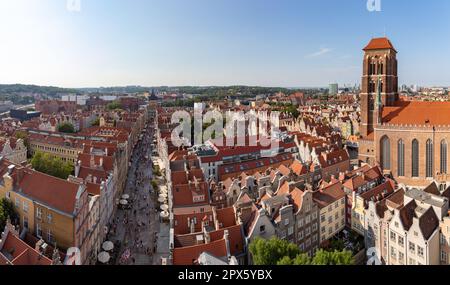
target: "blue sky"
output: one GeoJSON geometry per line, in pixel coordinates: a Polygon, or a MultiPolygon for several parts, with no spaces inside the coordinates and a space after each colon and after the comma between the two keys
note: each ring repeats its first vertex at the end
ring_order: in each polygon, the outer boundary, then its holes
{"type": "Polygon", "coordinates": [[[326,86],[332,82],[352,85],[361,81],[362,49],[371,37],[388,36],[398,50],[400,83],[428,85],[450,85],[450,0],[381,0],[382,12],[369,12],[366,7],[367,0],[118,0],[81,0],[81,11],[75,12],[66,10],[66,0],[0,0],[0,83],[19,83],[73,87],[85,87],[131,85],[251,85],[292,87],[307,86],[326,86]]]}

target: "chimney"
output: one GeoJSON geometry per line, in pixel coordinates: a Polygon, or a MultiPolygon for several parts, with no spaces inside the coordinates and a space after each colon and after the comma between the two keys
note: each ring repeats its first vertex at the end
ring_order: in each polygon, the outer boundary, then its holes
{"type": "Polygon", "coordinates": [[[224,232],[224,236],[226,247],[228,261],[229,259],[230,261],[231,255],[230,243],[229,238],[229,232],[230,231],[226,230],[224,232]]]}
{"type": "Polygon", "coordinates": [[[218,219],[217,215],[217,211],[216,207],[212,207],[213,218],[215,230],[219,230],[220,228],[218,219]]]}
{"type": "Polygon", "coordinates": [[[75,165],[75,177],[78,177],[80,172],[81,164],[81,160],[78,160],[76,164],[75,165]]]}

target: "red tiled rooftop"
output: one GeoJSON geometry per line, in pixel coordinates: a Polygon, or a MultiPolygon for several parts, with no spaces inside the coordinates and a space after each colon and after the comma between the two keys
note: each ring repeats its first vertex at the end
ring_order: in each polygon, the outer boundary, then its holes
{"type": "Polygon", "coordinates": [[[363,50],[365,51],[374,50],[387,49],[391,49],[395,51],[395,49],[393,45],[389,39],[385,37],[381,38],[373,38],[369,43],[363,50]]]}

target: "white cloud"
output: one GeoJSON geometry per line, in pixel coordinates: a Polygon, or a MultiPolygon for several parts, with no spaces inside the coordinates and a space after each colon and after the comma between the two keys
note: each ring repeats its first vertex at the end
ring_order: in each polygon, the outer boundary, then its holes
{"type": "Polygon", "coordinates": [[[322,56],[329,53],[333,51],[333,49],[324,47],[320,48],[317,52],[315,52],[306,56],[306,58],[312,58],[322,56]]]}

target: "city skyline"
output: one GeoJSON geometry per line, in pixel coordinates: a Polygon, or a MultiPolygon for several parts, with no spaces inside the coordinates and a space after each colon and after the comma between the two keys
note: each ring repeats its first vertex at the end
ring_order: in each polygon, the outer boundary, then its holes
{"type": "Polygon", "coordinates": [[[381,0],[381,11],[368,11],[366,0],[336,1],[250,1],[243,3],[236,1],[197,1],[186,3],[182,1],[135,1],[131,4],[120,1],[81,1],[81,11],[71,11],[66,7],[67,1],[29,0],[1,0],[0,5],[0,32],[6,40],[4,45],[0,46],[1,84],[30,84],[76,88],[108,86],[228,86],[232,85],[294,87],[325,87],[336,81],[340,86],[360,84],[362,49],[372,37],[388,36],[398,50],[400,85],[441,86],[450,85],[445,69],[450,63],[450,59],[442,56],[450,47],[445,22],[450,10],[448,1],[397,1],[381,0]]]}

